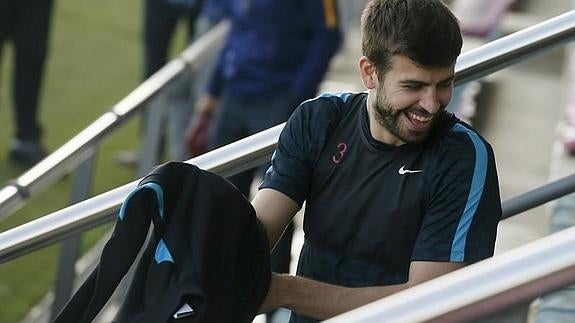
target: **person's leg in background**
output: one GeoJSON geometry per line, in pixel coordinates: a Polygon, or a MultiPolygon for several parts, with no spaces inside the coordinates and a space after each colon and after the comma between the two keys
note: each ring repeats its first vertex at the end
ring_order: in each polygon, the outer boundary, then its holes
{"type": "Polygon", "coordinates": [[[144,9],[143,31],[144,53],[144,62],[143,77],[145,80],[166,64],[168,55],[168,49],[172,35],[178,20],[178,11],[165,0],[145,0],[144,9]]]}
{"type": "Polygon", "coordinates": [[[51,22],[53,0],[23,0],[18,2],[13,28],[14,54],[13,84],[14,112],[16,124],[16,131],[14,139],[11,143],[10,159],[14,162],[30,167],[45,157],[46,153],[41,143],[42,130],[38,119],[38,110],[41,87],[45,66],[45,62],[48,50],[48,41],[51,22]]]}
{"type": "MultiPolygon", "coordinates": [[[[170,42],[174,31],[178,21],[178,10],[171,5],[165,0],[145,0],[143,30],[144,54],[143,61],[144,65],[143,70],[143,80],[147,79],[164,66],[167,62],[170,42]]],[[[158,107],[157,100],[161,102],[166,102],[167,98],[155,98],[143,109],[141,124],[141,132],[144,133],[147,122],[148,109],[158,107]]],[[[160,93],[156,96],[167,96],[167,93],[160,93]]],[[[163,144],[159,145],[163,148],[163,144]]]]}
{"type": "MultiPolygon", "coordinates": [[[[200,12],[202,1],[144,0],[143,23],[143,80],[147,79],[164,66],[168,61],[171,40],[177,26],[179,19],[185,19],[187,24],[187,36],[190,41],[195,35],[195,22],[200,12]]],[[[162,122],[160,145],[157,154],[161,155],[167,147],[169,159],[180,160],[187,159],[186,149],[182,139],[191,113],[190,82],[188,75],[183,75],[178,79],[174,80],[152,99],[143,110],[140,125],[140,132],[144,138],[148,121],[149,109],[162,109],[162,119],[167,120],[168,128],[162,122]],[[168,140],[168,145],[166,145],[166,136],[168,140]],[[167,128],[168,134],[164,133],[167,128]]],[[[125,151],[117,154],[116,158],[119,163],[130,166],[136,166],[142,153],[142,151],[125,151]]]]}
{"type": "MultiPolygon", "coordinates": [[[[186,70],[178,79],[174,80],[173,84],[167,94],[168,112],[167,121],[168,119],[168,132],[167,136],[168,142],[168,157],[173,160],[185,160],[190,157],[184,139],[186,130],[193,112],[193,108],[197,97],[195,90],[196,88],[193,83],[201,80],[201,77],[197,75],[198,71],[192,71],[186,70]]],[[[196,24],[201,8],[202,1],[197,1],[193,7],[181,7],[180,12],[180,17],[185,19],[187,31],[188,43],[190,43],[196,39],[196,24]]]]}
{"type": "Polygon", "coordinates": [[[187,34],[188,39],[191,41],[195,35],[195,24],[201,8],[202,1],[180,1],[158,0],[145,0],[143,29],[144,55],[144,79],[149,77],[165,65],[168,58],[170,42],[179,19],[182,18],[186,20],[187,34]],[[187,2],[193,3],[193,5],[187,6],[187,2]]]}
{"type": "Polygon", "coordinates": [[[14,29],[14,22],[16,18],[16,14],[14,13],[16,9],[17,1],[13,0],[14,1],[0,1],[0,64],[2,63],[3,51],[5,43],[10,39],[14,29]]]}
{"type": "MultiPolygon", "coordinates": [[[[215,110],[209,132],[209,138],[208,149],[212,150],[226,145],[232,143],[249,135],[248,129],[246,124],[249,117],[246,112],[250,105],[249,102],[244,102],[238,98],[230,97],[224,93],[220,99],[215,110]]],[[[227,178],[232,183],[243,193],[246,198],[249,198],[250,194],[251,181],[253,180],[254,170],[249,170],[227,178]]]]}
{"type": "MultiPolygon", "coordinates": [[[[146,80],[167,63],[169,45],[178,20],[178,11],[174,8],[165,0],[144,0],[142,20],[143,65],[142,70],[142,80],[146,80]]],[[[141,116],[139,130],[141,140],[145,141],[146,129],[148,125],[148,121],[149,109],[159,106],[165,105],[167,100],[167,95],[163,90],[152,98],[141,111],[141,116]]],[[[115,156],[115,160],[122,165],[131,167],[135,167],[140,160],[145,144],[142,142],[139,149],[122,151],[118,152],[115,156]]],[[[157,154],[161,154],[163,148],[163,137],[160,141],[160,148],[157,154]]]]}

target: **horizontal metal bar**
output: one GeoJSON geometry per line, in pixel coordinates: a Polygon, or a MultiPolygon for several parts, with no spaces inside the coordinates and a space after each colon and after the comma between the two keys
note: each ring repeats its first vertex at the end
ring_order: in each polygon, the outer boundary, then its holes
{"type": "Polygon", "coordinates": [[[226,22],[222,22],[214,27],[195,41],[177,57],[173,59],[161,69],[146,80],[126,97],[116,104],[112,109],[113,112],[123,117],[128,116],[136,111],[157,92],[163,87],[174,79],[187,68],[193,69],[206,64],[208,60],[222,45],[229,28],[229,26],[226,22]]]}
{"type": "Polygon", "coordinates": [[[422,322],[469,322],[525,301],[530,300],[556,289],[575,283],[575,227],[563,231],[540,239],[512,250],[437,278],[348,312],[326,321],[332,323],[346,322],[361,323],[382,322],[397,323],[422,322]]]}
{"type": "Polygon", "coordinates": [[[575,10],[573,10],[540,23],[536,25],[490,42],[482,46],[466,52],[459,57],[456,66],[456,70],[455,85],[459,85],[485,76],[514,64],[525,58],[535,55],[564,44],[571,41],[575,38],[575,10]]]}
{"type": "MultiPolygon", "coordinates": [[[[76,233],[106,222],[113,218],[125,196],[137,186],[138,180],[115,189],[24,224],[0,234],[0,263],[4,262],[63,239],[76,233]]],[[[274,148],[282,128],[282,124],[200,156],[187,161],[201,168],[224,176],[228,176],[265,162],[274,148]],[[237,167],[238,163],[244,166],[237,167]]]]}
{"type": "Polygon", "coordinates": [[[111,133],[125,122],[129,116],[142,108],[144,104],[165,86],[183,72],[187,66],[197,66],[203,64],[209,56],[213,54],[221,44],[229,27],[227,23],[221,23],[213,28],[202,37],[188,47],[181,55],[170,62],[129,94],[86,128],[40,162],[15,180],[8,186],[0,190],[0,219],[4,218],[15,212],[29,198],[44,190],[65,175],[74,169],[83,161],[93,154],[98,145],[111,133]]]}
{"type": "Polygon", "coordinates": [[[546,203],[571,193],[575,191],[575,174],[573,174],[547,184],[538,188],[525,193],[510,199],[502,203],[503,219],[505,219],[546,203]]]}

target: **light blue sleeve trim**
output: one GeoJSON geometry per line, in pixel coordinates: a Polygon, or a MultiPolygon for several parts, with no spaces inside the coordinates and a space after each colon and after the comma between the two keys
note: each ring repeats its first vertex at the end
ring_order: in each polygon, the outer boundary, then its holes
{"type": "Polygon", "coordinates": [[[138,187],[131,192],[126,198],[122,204],[119,212],[119,216],[120,220],[124,220],[125,210],[126,206],[128,202],[133,196],[136,193],[142,189],[146,188],[147,189],[152,189],[156,194],[159,210],[160,215],[163,219],[164,213],[164,200],[163,191],[160,185],[156,183],[152,182],[147,183],[138,187]]]}
{"type": "Polygon", "coordinates": [[[347,102],[351,95],[352,94],[348,92],[340,93],[342,92],[332,93],[327,92],[322,94],[321,93],[320,97],[337,97],[343,101],[345,103],[347,102]]]}
{"type": "Polygon", "coordinates": [[[174,262],[172,256],[169,251],[163,239],[160,239],[157,246],[154,259],[155,259],[156,263],[160,264],[160,263],[165,261],[173,263],[174,262]]]}
{"type": "Polygon", "coordinates": [[[467,201],[453,240],[452,245],[450,260],[454,262],[462,262],[464,259],[467,235],[475,214],[480,203],[486,178],[488,158],[486,146],[476,133],[459,124],[455,124],[452,129],[457,132],[463,132],[468,135],[475,147],[475,164],[471,186],[467,201]]]}

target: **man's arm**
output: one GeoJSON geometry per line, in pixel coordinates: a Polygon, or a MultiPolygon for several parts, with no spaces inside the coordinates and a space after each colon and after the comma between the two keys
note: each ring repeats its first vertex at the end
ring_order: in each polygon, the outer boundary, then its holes
{"type": "Polygon", "coordinates": [[[287,308],[297,313],[317,319],[326,319],[348,311],[408,288],[463,267],[465,263],[439,262],[429,262],[418,261],[411,262],[409,280],[406,284],[384,286],[353,288],[344,287],[320,282],[296,276],[273,274],[270,288],[265,300],[260,309],[261,313],[279,307],[287,308]]]}
{"type": "MultiPolygon", "coordinates": [[[[261,313],[280,307],[288,308],[297,313],[318,319],[326,319],[390,295],[436,277],[463,267],[465,263],[413,261],[410,266],[409,280],[406,284],[358,288],[351,288],[328,284],[296,276],[273,274],[269,290],[265,300],[260,309],[261,313]]],[[[286,195],[273,189],[261,189],[256,195],[252,202],[259,219],[266,228],[271,248],[276,244],[288,223],[300,208],[298,203],[286,195]]]]}
{"type": "Polygon", "coordinates": [[[288,196],[276,190],[264,188],[258,191],[252,202],[256,212],[257,216],[266,229],[271,249],[275,246],[289,222],[300,208],[300,205],[288,196]]]}

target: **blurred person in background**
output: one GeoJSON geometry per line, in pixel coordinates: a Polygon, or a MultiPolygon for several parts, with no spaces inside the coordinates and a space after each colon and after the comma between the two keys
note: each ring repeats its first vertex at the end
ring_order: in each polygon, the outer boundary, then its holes
{"type": "Polygon", "coordinates": [[[42,128],[40,124],[38,113],[42,82],[48,49],[48,40],[51,23],[53,0],[0,0],[0,59],[3,45],[8,41],[12,41],[14,52],[13,56],[12,89],[13,114],[15,123],[14,136],[10,143],[9,154],[9,160],[18,165],[29,167],[37,163],[47,155],[42,143],[42,128]]]}
{"type": "MultiPolygon", "coordinates": [[[[291,1],[287,5],[268,0],[239,1],[227,0],[219,0],[220,12],[231,21],[231,28],[225,44],[216,61],[216,65],[208,82],[206,93],[200,100],[196,110],[196,115],[207,114],[214,114],[208,137],[208,149],[214,149],[284,122],[299,103],[316,95],[320,83],[329,65],[331,59],[339,47],[341,41],[336,0],[291,1]]],[[[232,182],[248,197],[255,169],[230,178],[232,182]]]]}
{"type": "MultiPolygon", "coordinates": [[[[223,48],[219,54],[204,97],[200,100],[190,127],[208,129],[207,144],[209,149],[217,148],[274,126],[286,121],[298,104],[315,96],[332,58],[339,48],[342,38],[339,23],[336,0],[295,0],[287,1],[265,0],[220,0],[221,10],[230,21],[231,27],[223,48]]],[[[289,226],[272,255],[272,269],[278,272],[289,272],[293,226],[289,226]]],[[[257,169],[250,169],[229,179],[247,198],[250,194],[250,188],[257,169]]],[[[268,169],[268,164],[259,170],[268,169]]],[[[192,129],[190,133],[198,134],[192,129]]]]}

